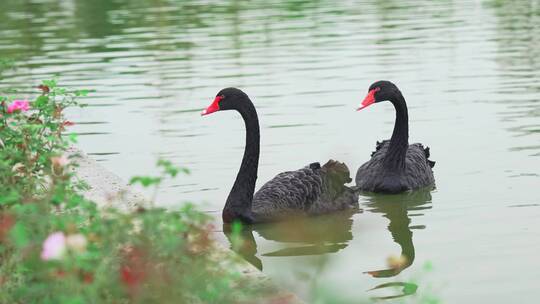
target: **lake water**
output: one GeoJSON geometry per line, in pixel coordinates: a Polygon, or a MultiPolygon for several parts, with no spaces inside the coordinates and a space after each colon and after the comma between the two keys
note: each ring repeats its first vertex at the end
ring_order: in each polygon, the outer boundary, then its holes
{"type": "Polygon", "coordinates": [[[70,111],[81,148],[126,180],[132,175],[152,173],[157,157],[164,157],[191,169],[193,173],[165,185],[158,197],[159,205],[173,209],[188,200],[218,217],[236,175],[244,147],[244,126],[238,114],[229,111],[201,117],[198,112],[210,103],[221,88],[234,85],[248,92],[257,107],[261,126],[261,153],[258,187],[278,173],[331,158],[346,162],[354,175],[358,167],[369,158],[377,140],[391,137],[395,112],[390,103],[381,103],[360,112],[355,111],[373,81],[388,78],[400,87],[409,105],[410,142],[421,142],[431,147],[437,190],[394,196],[360,196],[361,213],[333,215],[295,223],[257,227],[253,232],[246,232],[249,241],[241,253],[275,280],[311,303],[315,292],[329,292],[334,304],[340,296],[346,304],[360,299],[398,295],[405,283],[418,285],[417,295],[400,298],[406,302],[418,302],[435,298],[447,303],[533,303],[540,299],[540,1],[448,1],[257,1],[89,0],[1,0],[0,5],[0,57],[16,58],[18,69],[7,73],[1,85],[27,89],[56,74],[63,86],[97,90],[84,100],[90,107],[70,111]],[[385,271],[388,257],[402,255],[408,258],[403,271],[385,271]],[[381,284],[396,283],[397,288],[381,284]]]}

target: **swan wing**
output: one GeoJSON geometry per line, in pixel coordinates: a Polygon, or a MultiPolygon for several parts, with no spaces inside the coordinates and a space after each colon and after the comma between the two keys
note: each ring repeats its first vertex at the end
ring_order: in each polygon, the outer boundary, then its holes
{"type": "Polygon", "coordinates": [[[253,209],[256,214],[271,216],[279,216],[296,212],[304,212],[308,210],[313,203],[320,197],[323,186],[323,180],[319,169],[314,169],[308,167],[293,171],[287,171],[279,174],[262,186],[260,190],[255,193],[253,200],[253,209]]]}
{"type": "Polygon", "coordinates": [[[433,184],[434,184],[434,178],[432,168],[434,165],[436,163],[428,159],[429,155],[429,148],[424,148],[423,144],[417,143],[410,145],[406,155],[406,170],[407,170],[405,175],[408,181],[409,186],[413,189],[415,189],[433,184]]]}
{"type": "Polygon", "coordinates": [[[322,214],[357,206],[358,202],[358,195],[352,190],[344,185],[351,181],[349,170],[345,164],[330,159],[322,168],[319,163],[313,163],[299,170],[280,173],[271,180],[264,184],[258,192],[254,195],[253,204],[253,209],[256,214],[268,218],[282,217],[297,214],[322,214]]]}

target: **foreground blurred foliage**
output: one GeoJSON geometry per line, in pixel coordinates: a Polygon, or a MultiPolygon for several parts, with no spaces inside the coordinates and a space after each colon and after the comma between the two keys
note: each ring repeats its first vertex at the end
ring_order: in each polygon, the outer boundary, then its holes
{"type": "MultiPolygon", "coordinates": [[[[245,281],[235,269],[236,261],[213,250],[214,244],[210,237],[211,226],[208,217],[187,204],[178,213],[157,209],[141,209],[133,213],[120,212],[114,209],[101,209],[78,194],[85,187],[73,177],[73,162],[65,156],[67,147],[75,141],[74,136],[64,134],[71,123],[65,120],[62,113],[65,108],[77,105],[76,99],[87,94],[85,90],[73,91],[58,87],[55,79],[42,83],[35,91],[36,97],[30,100],[16,99],[17,93],[11,90],[0,92],[0,288],[0,303],[223,303],[249,301],[245,281]]],[[[162,159],[157,165],[164,170],[160,178],[136,177],[131,181],[156,188],[163,179],[190,172],[162,159]]]]}

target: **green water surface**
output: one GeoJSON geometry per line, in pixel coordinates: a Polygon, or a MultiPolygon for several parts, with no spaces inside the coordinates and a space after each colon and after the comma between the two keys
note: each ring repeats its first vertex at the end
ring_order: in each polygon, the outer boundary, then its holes
{"type": "MultiPolygon", "coordinates": [[[[234,85],[245,90],[257,106],[261,127],[261,152],[258,187],[281,171],[297,169],[315,161],[325,162],[330,158],[346,162],[354,175],[359,165],[368,160],[376,141],[390,137],[395,113],[390,103],[382,103],[360,112],[354,112],[374,80],[390,79],[400,87],[409,105],[410,141],[430,145],[438,189],[394,196],[360,196],[361,213],[340,214],[276,225],[265,225],[244,232],[247,240],[240,253],[280,284],[311,303],[321,293],[332,299],[324,303],[355,303],[361,299],[417,293],[391,301],[418,302],[434,298],[446,303],[537,303],[540,298],[540,1],[423,0],[307,1],[303,0],[239,1],[109,0],[0,0],[0,57],[16,59],[18,69],[6,72],[0,86],[18,86],[28,98],[36,93],[28,90],[44,79],[58,74],[61,85],[96,90],[85,101],[90,107],[70,111],[81,147],[123,178],[153,172],[156,158],[165,157],[192,170],[192,174],[167,184],[159,196],[159,205],[174,209],[183,201],[192,201],[218,218],[239,166],[244,146],[244,125],[238,113],[222,112],[201,118],[199,114],[221,88],[234,85]],[[387,258],[403,256],[402,270],[388,268],[387,258]]],[[[220,231],[217,238],[229,241],[220,231]]]]}

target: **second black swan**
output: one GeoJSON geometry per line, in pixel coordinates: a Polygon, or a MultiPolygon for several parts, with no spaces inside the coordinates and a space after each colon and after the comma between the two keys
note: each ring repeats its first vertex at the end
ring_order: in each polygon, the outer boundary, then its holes
{"type": "Polygon", "coordinates": [[[200,115],[205,115],[222,110],[235,110],[240,113],[245,123],[246,131],[246,142],[243,159],[235,181],[227,199],[222,214],[223,222],[228,223],[239,220],[245,223],[254,223],[274,221],[295,215],[316,215],[356,207],[358,203],[358,195],[344,184],[351,181],[349,170],[345,164],[331,160],[322,166],[317,162],[295,171],[288,171],[279,174],[262,186],[258,192],[254,194],[257,176],[260,147],[260,138],[258,117],[254,106],[249,97],[242,91],[236,88],[226,88],[219,92],[212,103],[200,115]]]}
{"type": "Polygon", "coordinates": [[[383,101],[391,101],[396,111],[396,117],[393,132],[390,140],[385,140],[376,144],[376,150],[371,154],[372,158],[358,169],[356,177],[356,183],[359,190],[371,192],[388,193],[397,193],[435,185],[435,181],[432,169],[435,163],[428,159],[430,155],[429,148],[417,143],[409,145],[408,140],[408,111],[404,97],[396,85],[388,81],[377,81],[370,86],[367,95],[358,110],[365,108],[372,104],[383,101]]]}

